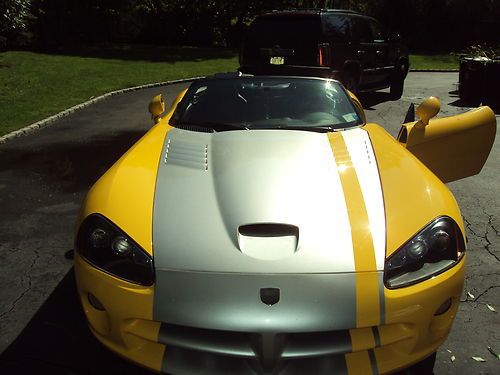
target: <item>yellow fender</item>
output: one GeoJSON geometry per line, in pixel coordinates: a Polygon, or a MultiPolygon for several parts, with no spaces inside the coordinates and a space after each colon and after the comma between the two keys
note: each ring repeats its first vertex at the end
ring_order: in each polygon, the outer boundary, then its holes
{"type": "Polygon", "coordinates": [[[346,90],[348,93],[353,103],[358,110],[361,116],[363,122],[366,123],[366,116],[364,110],[360,101],[356,96],[355,94],[348,90],[346,90]]]}

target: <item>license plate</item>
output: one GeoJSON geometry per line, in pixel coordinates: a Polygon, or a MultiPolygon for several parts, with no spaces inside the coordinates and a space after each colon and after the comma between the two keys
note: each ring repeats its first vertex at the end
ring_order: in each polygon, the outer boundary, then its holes
{"type": "Polygon", "coordinates": [[[270,57],[270,64],[277,65],[283,65],[284,63],[284,57],[270,57]]]}

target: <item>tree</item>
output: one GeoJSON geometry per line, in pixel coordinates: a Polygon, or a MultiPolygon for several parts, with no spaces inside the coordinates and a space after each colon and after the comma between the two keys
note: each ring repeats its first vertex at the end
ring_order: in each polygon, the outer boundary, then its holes
{"type": "Polygon", "coordinates": [[[0,34],[5,35],[14,32],[24,31],[28,27],[28,22],[31,16],[30,10],[31,4],[31,0],[0,0],[0,34]]]}

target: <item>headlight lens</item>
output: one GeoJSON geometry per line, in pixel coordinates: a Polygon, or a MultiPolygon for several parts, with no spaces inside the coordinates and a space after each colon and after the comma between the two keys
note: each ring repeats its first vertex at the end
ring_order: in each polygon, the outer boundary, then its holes
{"type": "Polygon", "coordinates": [[[386,286],[391,289],[398,288],[414,284],[441,273],[450,268],[460,260],[465,251],[465,243],[460,229],[453,219],[449,217],[439,217],[424,228],[386,260],[384,278],[386,286]]]}
{"type": "Polygon", "coordinates": [[[87,217],[81,225],[77,235],[76,248],[80,255],[90,263],[103,271],[130,282],[147,286],[152,285],[154,281],[154,274],[153,259],[143,249],[124,233],[115,225],[100,215],[95,214],[87,217]]]}

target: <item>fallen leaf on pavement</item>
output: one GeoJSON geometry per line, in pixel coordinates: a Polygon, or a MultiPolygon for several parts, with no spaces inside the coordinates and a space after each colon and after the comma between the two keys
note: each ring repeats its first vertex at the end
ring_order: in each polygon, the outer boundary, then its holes
{"type": "Polygon", "coordinates": [[[498,359],[500,360],[500,354],[496,353],[492,348],[488,346],[487,348],[490,353],[498,359]]]}
{"type": "Polygon", "coordinates": [[[481,357],[478,357],[472,356],[472,359],[478,362],[486,362],[486,360],[481,357]]]}
{"type": "Polygon", "coordinates": [[[490,311],[495,312],[496,312],[496,309],[492,306],[490,304],[486,304],[487,307],[490,311]]]}
{"type": "Polygon", "coordinates": [[[475,297],[471,292],[467,292],[467,294],[470,298],[475,299],[475,297]]]}
{"type": "Polygon", "coordinates": [[[454,362],[456,358],[453,354],[450,359],[451,359],[451,362],[454,362]]]}

